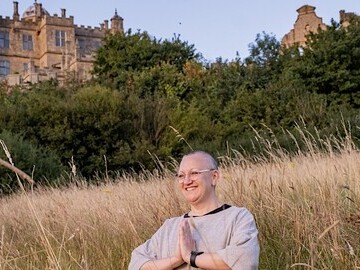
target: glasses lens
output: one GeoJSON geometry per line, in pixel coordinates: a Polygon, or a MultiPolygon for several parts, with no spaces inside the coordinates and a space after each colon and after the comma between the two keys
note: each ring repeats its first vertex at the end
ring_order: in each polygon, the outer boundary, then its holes
{"type": "MultiPolygon", "coordinates": [[[[201,173],[208,172],[212,170],[213,169],[206,169],[204,170],[194,170],[189,172],[188,177],[191,181],[196,180],[197,180],[201,173]]],[[[186,175],[185,173],[181,172],[175,175],[176,178],[179,183],[183,183],[185,181],[186,175]]]]}
{"type": "Polygon", "coordinates": [[[197,179],[197,177],[202,173],[199,171],[191,171],[190,174],[190,179],[193,180],[197,179]]]}
{"type": "Polygon", "coordinates": [[[185,178],[185,174],[183,173],[178,173],[180,174],[176,174],[175,177],[179,183],[182,183],[183,182],[185,178]]]}

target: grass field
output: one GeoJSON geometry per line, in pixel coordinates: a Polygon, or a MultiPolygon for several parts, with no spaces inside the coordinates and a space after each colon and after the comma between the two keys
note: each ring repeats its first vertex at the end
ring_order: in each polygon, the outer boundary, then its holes
{"type": "MultiPolygon", "coordinates": [[[[261,248],[260,269],[360,269],[360,153],[351,142],[345,140],[332,144],[324,142],[320,148],[309,142],[308,149],[291,156],[282,151],[270,148],[266,157],[260,156],[247,159],[240,155],[233,158],[223,157],[221,164],[223,179],[218,188],[218,194],[223,202],[246,207],[254,214],[258,225],[261,248]]],[[[109,181],[101,186],[87,186],[77,182],[68,188],[58,189],[45,188],[0,199],[0,269],[127,269],[132,249],[150,237],[165,219],[188,211],[188,207],[178,193],[170,172],[165,170],[164,172],[148,172],[118,176],[115,182],[109,181]]]]}

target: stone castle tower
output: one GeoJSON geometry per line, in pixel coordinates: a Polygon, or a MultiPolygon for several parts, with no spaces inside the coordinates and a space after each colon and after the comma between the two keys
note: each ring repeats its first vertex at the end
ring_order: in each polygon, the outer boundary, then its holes
{"type": "Polygon", "coordinates": [[[66,74],[73,74],[78,80],[85,80],[91,78],[90,72],[93,64],[95,50],[100,47],[102,40],[106,33],[123,32],[123,18],[120,17],[115,9],[115,14],[111,19],[111,24],[110,29],[108,19],[99,25],[101,27],[79,26],[74,23],[74,16],[66,16],[66,9],[61,9],[61,15],[54,14],[52,17],[44,7],[35,0],[34,4],[26,9],[20,18],[19,11],[18,2],[13,2],[13,18],[0,16],[0,80],[7,80],[10,85],[29,82],[34,83],[52,78],[61,81],[65,79],[66,74]]]}
{"type": "Polygon", "coordinates": [[[298,15],[296,22],[295,20],[294,28],[290,30],[290,32],[284,36],[281,42],[285,47],[289,47],[297,42],[301,46],[305,46],[306,41],[306,37],[310,32],[317,33],[319,29],[325,30],[326,26],[323,22],[322,18],[317,16],[315,12],[315,7],[309,5],[305,5],[297,9],[298,15]]]}
{"type": "MultiPolygon", "coordinates": [[[[282,38],[281,44],[286,47],[290,47],[296,43],[301,47],[306,47],[306,37],[310,32],[314,33],[318,33],[319,29],[325,30],[328,27],[323,22],[322,18],[317,16],[315,12],[315,7],[308,5],[304,5],[298,9],[297,8],[298,15],[294,25],[294,28],[282,38]]],[[[345,12],[344,10],[339,10],[340,23],[342,27],[346,27],[349,25],[351,17],[360,17],[354,13],[345,12]]]]}

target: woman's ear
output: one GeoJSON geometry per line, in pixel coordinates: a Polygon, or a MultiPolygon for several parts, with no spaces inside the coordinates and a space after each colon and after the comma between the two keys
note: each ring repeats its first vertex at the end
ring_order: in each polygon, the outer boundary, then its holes
{"type": "Polygon", "coordinates": [[[214,170],[213,172],[212,181],[212,186],[216,186],[219,180],[221,175],[219,171],[218,170],[214,170]]]}

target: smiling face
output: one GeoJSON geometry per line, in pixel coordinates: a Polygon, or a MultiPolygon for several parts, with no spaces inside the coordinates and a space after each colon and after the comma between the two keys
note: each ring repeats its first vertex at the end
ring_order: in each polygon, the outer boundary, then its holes
{"type": "Polygon", "coordinates": [[[190,203],[191,206],[205,205],[207,204],[211,205],[213,203],[217,200],[215,192],[215,186],[219,178],[219,174],[216,163],[212,160],[211,156],[201,152],[196,152],[191,154],[184,156],[179,166],[178,175],[183,176],[178,184],[181,191],[186,200],[190,203]]]}

